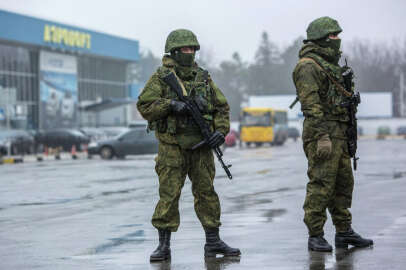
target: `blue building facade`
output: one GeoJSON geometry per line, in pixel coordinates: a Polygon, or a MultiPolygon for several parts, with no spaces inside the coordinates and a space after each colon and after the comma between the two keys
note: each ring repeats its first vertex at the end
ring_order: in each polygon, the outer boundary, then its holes
{"type": "MultiPolygon", "coordinates": [[[[135,98],[139,87],[130,81],[129,71],[139,58],[139,42],[81,28],[40,19],[0,10],[0,91],[13,94],[6,97],[0,92],[0,110],[11,115],[13,128],[44,129],[62,127],[77,127],[80,123],[79,108],[82,103],[89,103],[111,98],[135,98]],[[12,105],[5,108],[5,100],[12,105]]],[[[2,120],[0,116],[0,125],[2,120]]]]}

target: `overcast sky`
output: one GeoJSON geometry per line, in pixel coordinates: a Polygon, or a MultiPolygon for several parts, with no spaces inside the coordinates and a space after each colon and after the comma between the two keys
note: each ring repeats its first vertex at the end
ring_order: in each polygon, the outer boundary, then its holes
{"type": "Polygon", "coordinates": [[[404,42],[406,35],[406,0],[342,0],[338,1],[330,0],[250,0],[205,0],[197,1],[189,0],[169,1],[147,0],[143,1],[135,0],[0,0],[0,9],[6,10],[81,27],[133,39],[139,40],[142,50],[150,49],[155,55],[162,55],[166,38],[170,31],[179,28],[186,28],[194,31],[203,47],[212,53],[216,61],[229,59],[234,51],[238,51],[245,60],[249,61],[253,58],[260,39],[261,31],[267,31],[270,35],[271,39],[283,48],[300,35],[304,36],[307,26],[313,19],[323,16],[330,16],[337,19],[344,30],[341,36],[345,46],[345,41],[356,38],[373,42],[404,42]]]}

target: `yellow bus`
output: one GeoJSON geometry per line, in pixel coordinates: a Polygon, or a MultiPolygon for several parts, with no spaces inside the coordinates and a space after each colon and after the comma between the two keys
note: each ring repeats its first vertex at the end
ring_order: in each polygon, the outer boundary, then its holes
{"type": "Polygon", "coordinates": [[[240,116],[240,147],[244,142],[248,147],[252,144],[259,146],[263,145],[264,143],[268,143],[272,145],[282,145],[287,139],[288,135],[287,110],[276,110],[271,108],[259,107],[246,107],[242,109],[240,116]]]}

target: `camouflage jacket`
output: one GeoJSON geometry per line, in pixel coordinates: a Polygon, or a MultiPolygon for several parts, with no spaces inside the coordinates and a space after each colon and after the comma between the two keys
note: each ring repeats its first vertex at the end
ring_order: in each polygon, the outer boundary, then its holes
{"type": "Polygon", "coordinates": [[[189,98],[194,98],[201,105],[200,109],[206,121],[213,131],[216,130],[226,135],[229,131],[230,126],[229,115],[229,106],[224,95],[214,83],[209,76],[207,85],[204,79],[204,70],[196,64],[192,67],[184,67],[180,66],[172,59],[168,56],[164,56],[162,60],[163,64],[151,77],[146,84],[141,94],[137,103],[137,107],[142,116],[149,122],[149,129],[154,130],[157,138],[161,141],[170,144],[177,144],[186,149],[190,149],[194,145],[202,140],[201,132],[190,116],[176,116],[170,112],[170,101],[173,99],[178,100],[176,93],[161,79],[170,72],[174,71],[184,86],[188,94],[189,98]]]}
{"type": "Polygon", "coordinates": [[[317,140],[325,134],[329,134],[331,138],[342,139],[346,140],[345,132],[348,127],[347,122],[349,121],[349,117],[347,109],[340,106],[347,98],[329,78],[326,72],[339,84],[343,86],[343,79],[342,74],[345,68],[332,63],[333,53],[330,49],[321,47],[311,42],[303,46],[299,54],[300,59],[293,73],[293,80],[296,87],[298,97],[301,104],[301,109],[305,117],[302,137],[304,142],[308,142],[313,140],[317,140]]]}

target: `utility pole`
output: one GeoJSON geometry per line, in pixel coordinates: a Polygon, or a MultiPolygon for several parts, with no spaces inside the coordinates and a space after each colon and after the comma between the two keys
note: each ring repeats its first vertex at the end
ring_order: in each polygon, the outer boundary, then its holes
{"type": "Polygon", "coordinates": [[[404,95],[405,89],[404,78],[404,74],[402,70],[400,70],[399,85],[399,97],[400,101],[399,108],[399,115],[400,117],[404,117],[405,116],[404,113],[404,95]]]}

